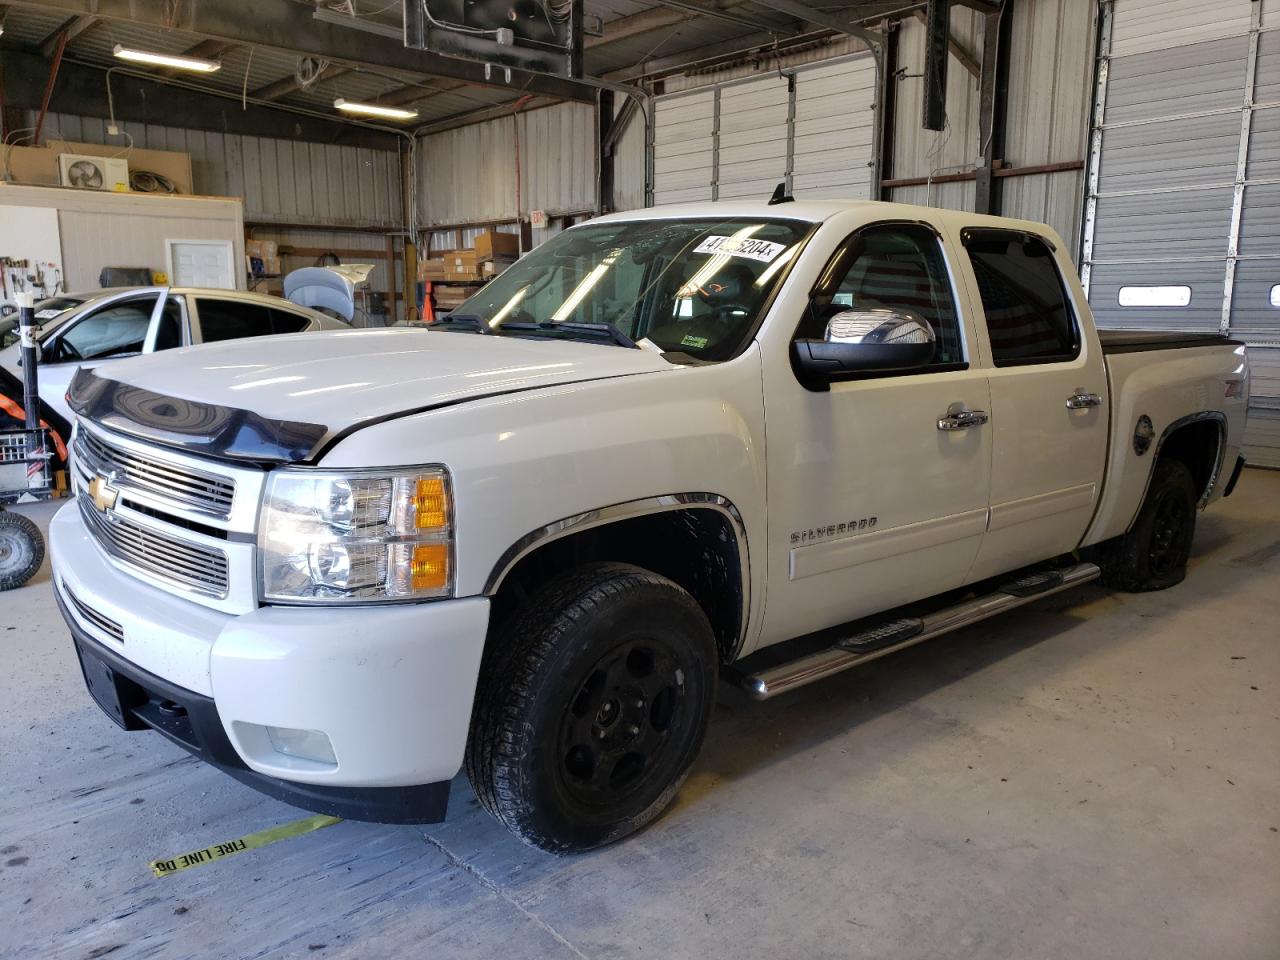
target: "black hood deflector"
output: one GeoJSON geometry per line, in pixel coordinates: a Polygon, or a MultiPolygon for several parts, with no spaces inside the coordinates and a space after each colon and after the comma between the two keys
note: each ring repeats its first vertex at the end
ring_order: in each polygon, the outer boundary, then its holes
{"type": "Polygon", "coordinates": [[[263,464],[295,463],[310,460],[330,431],[325,425],[267,418],[248,410],[167,396],[100,376],[92,370],[80,369],[72,380],[67,393],[68,404],[75,413],[105,427],[136,438],[172,447],[191,454],[263,464]]]}

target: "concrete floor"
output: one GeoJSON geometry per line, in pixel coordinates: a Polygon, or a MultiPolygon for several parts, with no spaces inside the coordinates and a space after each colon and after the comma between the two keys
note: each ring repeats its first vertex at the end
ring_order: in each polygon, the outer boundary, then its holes
{"type": "MultiPolygon", "coordinates": [[[[454,784],[452,819],[430,829],[346,823],[157,880],[147,863],[304,816],[198,763],[154,734],[123,734],[91,704],[51,597],[47,568],[29,587],[0,596],[0,641],[8,668],[0,678],[0,956],[19,958],[265,957],[466,958],[768,957],[1195,958],[1275,960],[1280,945],[1280,474],[1249,470],[1233,498],[1202,516],[1189,580],[1168,593],[1116,597],[1092,586],[875,663],[764,706],[724,689],[706,748],[674,810],[633,840],[587,856],[558,860],[518,844],[478,809],[464,780],[454,784]]],[[[50,508],[27,511],[46,523],[50,508]]]]}

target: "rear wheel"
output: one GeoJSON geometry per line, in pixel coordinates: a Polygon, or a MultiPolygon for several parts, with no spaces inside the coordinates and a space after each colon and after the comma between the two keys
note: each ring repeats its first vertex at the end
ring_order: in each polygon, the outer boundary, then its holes
{"type": "Polygon", "coordinates": [[[496,652],[485,661],[467,751],[467,773],[482,805],[525,842],[556,853],[582,851],[626,837],[659,816],[673,801],[700,747],[709,720],[717,671],[717,652],[710,625],[695,601],[675,583],[648,571],[624,564],[592,564],[560,576],[534,594],[493,641],[496,652]]]}
{"type": "Polygon", "coordinates": [[[0,591],[12,589],[22,586],[34,576],[42,564],[45,550],[43,538],[36,524],[25,516],[8,511],[0,510],[0,591]]]}
{"type": "Polygon", "coordinates": [[[1110,585],[1131,592],[1142,592],[1166,589],[1184,580],[1195,528],[1197,492],[1190,470],[1180,460],[1164,459],[1156,463],[1150,485],[1136,520],[1129,532],[1111,543],[1103,559],[1104,581],[1110,585]]]}

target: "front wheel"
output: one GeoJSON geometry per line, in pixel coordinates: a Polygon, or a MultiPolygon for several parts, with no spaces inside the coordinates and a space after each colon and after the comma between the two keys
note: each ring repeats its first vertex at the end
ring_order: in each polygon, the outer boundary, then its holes
{"type": "Polygon", "coordinates": [[[1132,593],[1166,589],[1184,580],[1195,528],[1197,493],[1194,480],[1187,466],[1179,460],[1163,459],[1156,462],[1150,484],[1136,520],[1129,532],[1109,544],[1103,559],[1104,583],[1132,593]]]}
{"type": "Polygon", "coordinates": [[[467,773],[481,804],[526,843],[557,853],[584,851],[628,836],[659,816],[671,804],[699,749],[709,721],[717,672],[717,650],[707,617],[688,593],[670,580],[632,565],[599,562],[562,574],[532,595],[493,641],[496,647],[484,666],[467,749],[467,773]]]}

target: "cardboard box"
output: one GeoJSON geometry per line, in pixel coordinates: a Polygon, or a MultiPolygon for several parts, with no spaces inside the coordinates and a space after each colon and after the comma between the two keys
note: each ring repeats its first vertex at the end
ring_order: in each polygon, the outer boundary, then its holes
{"type": "Polygon", "coordinates": [[[445,257],[445,280],[478,280],[483,278],[480,270],[480,259],[475,250],[461,250],[452,253],[445,257]]]}
{"type": "Polygon", "coordinates": [[[443,280],[446,276],[446,266],[443,258],[430,258],[420,260],[418,264],[418,278],[422,280],[443,280]]]}
{"type": "Polygon", "coordinates": [[[474,248],[480,262],[505,257],[519,257],[519,247],[520,237],[515,234],[489,230],[481,233],[476,237],[474,248]]]}
{"type": "Polygon", "coordinates": [[[279,254],[277,242],[264,240],[246,239],[245,244],[246,256],[262,259],[278,258],[279,254]]]}
{"type": "Polygon", "coordinates": [[[497,258],[483,261],[480,265],[482,275],[487,278],[497,276],[517,261],[513,258],[507,258],[497,258]]]}

